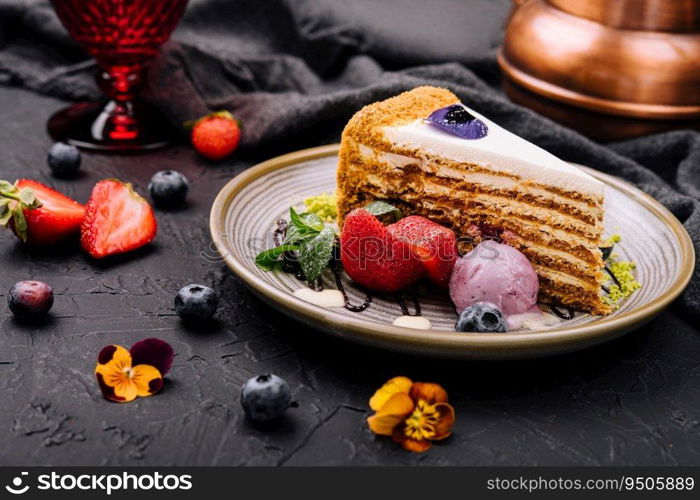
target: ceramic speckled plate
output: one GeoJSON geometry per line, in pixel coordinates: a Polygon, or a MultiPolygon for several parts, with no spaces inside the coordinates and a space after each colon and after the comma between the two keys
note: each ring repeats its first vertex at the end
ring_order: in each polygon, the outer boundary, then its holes
{"type": "MultiPolygon", "coordinates": [[[[432,323],[432,331],[416,330],[392,325],[393,320],[402,313],[395,300],[376,297],[370,307],[362,313],[354,313],[342,308],[323,308],[294,297],[293,291],[305,285],[283,271],[263,272],[254,265],[254,257],[261,249],[272,247],[272,233],[279,218],[288,218],[289,205],[300,206],[305,197],[335,190],[337,144],[292,153],[261,163],[231,180],[218,195],[211,210],[210,229],[215,245],[229,267],[258,296],[286,314],[323,331],[343,338],[393,350],[443,357],[495,359],[535,357],[576,350],[615,338],[649,321],[682,292],[691,277],[695,260],[691,239],[678,220],[655,200],[624,181],[584,167],[586,171],[606,184],[606,234],[619,233],[624,240],[614,250],[623,259],[637,262],[636,277],[643,285],[610,316],[600,317],[577,313],[575,318],[548,329],[518,331],[499,334],[459,333],[454,331],[455,313],[448,296],[427,287],[419,291],[423,313],[432,323]]],[[[353,303],[361,303],[364,296],[345,275],[344,282],[353,303]]],[[[326,271],[323,278],[325,288],[335,288],[332,272],[326,271]]]]}

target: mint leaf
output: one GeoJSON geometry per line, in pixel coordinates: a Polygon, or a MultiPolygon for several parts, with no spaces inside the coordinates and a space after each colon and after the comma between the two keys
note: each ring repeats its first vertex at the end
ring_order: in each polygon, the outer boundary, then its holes
{"type": "Polygon", "coordinates": [[[401,210],[388,203],[383,201],[375,201],[363,207],[365,210],[378,217],[385,215],[391,215],[396,222],[402,218],[401,210]]]}
{"type": "Polygon", "coordinates": [[[332,257],[333,249],[335,242],[335,230],[331,227],[326,227],[313,238],[301,244],[299,250],[299,262],[305,277],[308,282],[313,282],[318,279],[322,272],[327,266],[332,257]]]}
{"type": "Polygon", "coordinates": [[[297,250],[299,246],[287,244],[283,244],[274,248],[269,249],[259,253],[255,258],[255,262],[258,267],[264,271],[270,271],[274,269],[279,261],[279,258],[284,252],[297,250]]]}
{"type": "Polygon", "coordinates": [[[324,229],[324,223],[317,215],[309,212],[298,214],[294,208],[290,206],[290,218],[291,222],[301,233],[310,232],[318,233],[324,229]]]}
{"type": "Polygon", "coordinates": [[[313,230],[300,230],[297,226],[293,225],[289,225],[287,229],[287,233],[283,243],[286,244],[295,244],[303,242],[308,240],[314,237],[318,234],[318,231],[313,230]]]}
{"type": "Polygon", "coordinates": [[[286,235],[282,245],[259,253],[255,259],[256,266],[265,271],[271,271],[278,265],[280,255],[287,251],[299,251],[299,259],[302,270],[309,281],[315,281],[331,259],[335,236],[335,230],[325,225],[318,215],[308,212],[298,214],[294,207],[290,207],[290,223],[287,228],[286,235]]]}
{"type": "Polygon", "coordinates": [[[290,223],[287,229],[287,233],[284,242],[290,244],[301,243],[315,237],[319,232],[323,230],[325,226],[322,220],[316,214],[310,213],[306,213],[298,214],[294,208],[290,206],[290,223]]]}

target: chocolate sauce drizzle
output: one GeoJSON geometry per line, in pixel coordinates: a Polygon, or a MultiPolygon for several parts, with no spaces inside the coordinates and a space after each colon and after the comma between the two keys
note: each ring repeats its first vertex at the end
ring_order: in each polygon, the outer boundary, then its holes
{"type": "Polygon", "coordinates": [[[404,299],[404,295],[397,295],[396,299],[401,309],[404,316],[421,316],[422,314],[420,304],[417,295],[414,293],[412,293],[412,301],[413,299],[415,313],[411,314],[407,305],[404,299]]]}
{"type": "MultiPolygon", "coordinates": [[[[284,252],[282,255],[282,267],[283,271],[289,274],[293,274],[298,281],[307,281],[300,266],[298,261],[292,252],[284,252]]],[[[284,219],[278,219],[276,222],[277,226],[273,233],[273,240],[276,246],[280,246],[285,238],[288,225],[284,219]]],[[[319,279],[318,284],[309,284],[310,288],[320,292],[323,289],[319,279]]]]}
{"type": "Polygon", "coordinates": [[[276,222],[276,227],[273,233],[273,239],[275,246],[280,246],[286,235],[288,224],[284,219],[278,219],[276,222]]]}
{"type": "Polygon", "coordinates": [[[344,299],[344,307],[351,312],[361,312],[368,308],[372,301],[373,296],[368,293],[363,303],[357,305],[351,303],[343,284],[338,264],[339,261],[335,257],[331,260],[330,267],[334,275],[337,288],[341,293],[344,299]]]}
{"type": "MultiPolygon", "coordinates": [[[[604,270],[608,273],[615,285],[621,288],[622,286],[618,279],[614,274],[610,268],[606,264],[604,268],[604,270]]],[[[606,286],[601,284],[601,288],[606,294],[610,294],[610,289],[606,286]]]]}
{"type": "Polygon", "coordinates": [[[551,312],[560,318],[566,320],[572,320],[575,316],[575,311],[571,308],[568,307],[561,304],[547,303],[540,303],[540,305],[543,305],[549,308],[551,312]]]}
{"type": "Polygon", "coordinates": [[[604,268],[605,270],[609,275],[615,284],[616,285],[620,288],[622,288],[622,286],[618,279],[614,274],[610,268],[606,265],[604,268]]]}

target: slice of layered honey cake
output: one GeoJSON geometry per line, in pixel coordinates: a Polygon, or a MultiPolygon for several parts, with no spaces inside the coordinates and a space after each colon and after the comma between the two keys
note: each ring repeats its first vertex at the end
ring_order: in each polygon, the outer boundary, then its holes
{"type": "Polygon", "coordinates": [[[556,303],[595,314],[608,314],[611,308],[601,299],[601,286],[604,281],[602,253],[599,248],[603,231],[604,201],[604,184],[589,175],[525,140],[509,132],[465,105],[449,90],[432,87],[420,87],[392,98],[366,106],[353,116],[343,132],[337,176],[339,224],[350,210],[376,200],[388,201],[402,209],[403,213],[421,215],[453,229],[459,237],[477,243],[485,238],[497,238],[522,251],[534,266],[540,280],[539,300],[544,303],[556,303]]]}

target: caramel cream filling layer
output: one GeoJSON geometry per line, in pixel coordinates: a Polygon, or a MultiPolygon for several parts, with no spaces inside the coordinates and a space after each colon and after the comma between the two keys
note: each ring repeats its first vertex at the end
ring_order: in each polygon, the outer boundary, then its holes
{"type": "MultiPolygon", "coordinates": [[[[553,210],[535,207],[529,204],[505,199],[501,202],[497,203],[496,197],[486,195],[482,196],[471,194],[453,200],[465,202],[472,199],[492,208],[494,214],[525,220],[545,236],[586,246],[596,246],[602,232],[602,226],[595,226],[587,225],[574,218],[553,210]],[[585,236],[552,226],[552,223],[577,230],[585,236]],[[537,223],[522,217],[527,216],[537,219],[537,223]]],[[[450,213],[455,217],[461,217],[461,208],[441,203],[426,196],[435,195],[438,199],[445,194],[454,194],[450,189],[425,183],[420,191],[416,192],[402,191],[398,189],[392,189],[383,178],[370,174],[365,177],[365,184],[373,188],[376,196],[395,197],[403,192],[409,202],[412,195],[419,199],[423,206],[450,213]]]]}
{"type": "Polygon", "coordinates": [[[495,188],[507,190],[526,191],[536,197],[563,205],[568,205],[575,208],[583,213],[589,213],[595,216],[602,214],[602,209],[592,207],[586,202],[563,196],[552,191],[531,185],[526,186],[520,181],[512,177],[496,173],[478,172],[472,172],[467,169],[460,169],[457,164],[453,166],[436,165],[427,158],[417,158],[384,151],[379,151],[363,144],[357,144],[358,150],[362,160],[376,165],[380,164],[390,170],[401,172],[407,167],[413,165],[428,173],[444,178],[465,182],[486,188],[495,188]]]}

